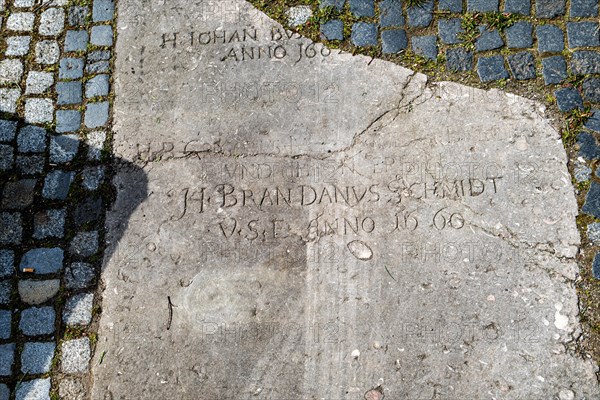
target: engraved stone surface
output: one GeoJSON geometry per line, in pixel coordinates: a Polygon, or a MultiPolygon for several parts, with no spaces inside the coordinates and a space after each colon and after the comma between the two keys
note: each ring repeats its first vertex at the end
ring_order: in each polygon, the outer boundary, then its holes
{"type": "Polygon", "coordinates": [[[117,156],[144,167],[142,172],[118,166],[114,182],[118,197],[107,219],[107,250],[102,277],[105,286],[95,359],[90,363],[94,377],[92,398],[361,399],[431,399],[550,399],[572,390],[580,398],[598,398],[594,364],[568,350],[580,333],[574,280],[577,273],[576,254],[580,240],[575,221],[577,206],[560,137],[536,102],[496,90],[484,91],[452,83],[427,82],[426,77],[390,63],[328,49],[286,31],[242,0],[227,0],[207,19],[200,7],[189,2],[145,3],[134,1],[120,4],[115,73],[114,144],[117,156]],[[147,22],[134,27],[127,25],[138,14],[147,22]]]}

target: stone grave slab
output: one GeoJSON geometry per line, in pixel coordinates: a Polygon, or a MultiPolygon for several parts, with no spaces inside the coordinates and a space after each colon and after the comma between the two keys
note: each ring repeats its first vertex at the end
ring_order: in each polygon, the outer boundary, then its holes
{"type": "Polygon", "coordinates": [[[592,361],[582,359],[573,349],[580,331],[574,279],[577,273],[576,254],[580,239],[575,222],[577,208],[560,136],[545,117],[543,107],[529,100],[494,90],[488,92],[453,83],[428,81],[425,76],[390,63],[325,48],[289,32],[242,0],[217,2],[120,2],[115,79],[114,147],[118,157],[143,166],[143,173],[119,166],[114,180],[118,196],[107,220],[109,249],[105,257],[103,307],[93,368],[93,399],[504,399],[595,398],[600,395],[592,361]]]}

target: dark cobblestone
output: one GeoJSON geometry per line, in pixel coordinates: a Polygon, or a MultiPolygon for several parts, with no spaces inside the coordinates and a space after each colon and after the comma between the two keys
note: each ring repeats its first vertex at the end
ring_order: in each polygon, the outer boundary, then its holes
{"type": "Polygon", "coordinates": [[[41,374],[49,372],[52,364],[52,360],[54,356],[55,346],[54,342],[27,342],[24,346],[21,356],[21,372],[28,374],[41,374]]]}
{"type": "Polygon", "coordinates": [[[22,270],[28,268],[32,268],[36,274],[52,274],[58,272],[62,269],[64,254],[63,250],[57,247],[52,248],[39,248],[30,250],[25,253],[21,259],[20,268],[22,270]]]}
{"type": "Polygon", "coordinates": [[[446,58],[447,68],[452,71],[468,71],[472,70],[473,66],[473,53],[469,52],[463,48],[456,48],[452,49],[448,49],[446,52],[446,58]]]}
{"type": "Polygon", "coordinates": [[[83,30],[77,31],[71,30],[66,33],[64,48],[64,50],[68,52],[86,51],[89,38],[87,31],[83,30]]]}
{"type": "Polygon", "coordinates": [[[382,50],[384,54],[391,54],[396,53],[407,48],[408,44],[407,36],[405,30],[401,29],[385,30],[381,35],[382,41],[382,50]]]}
{"type": "Polygon", "coordinates": [[[600,78],[593,77],[585,79],[582,86],[583,90],[583,96],[585,101],[600,103],[600,78]]]}
{"type": "Polygon", "coordinates": [[[485,82],[494,80],[505,79],[509,77],[509,75],[504,65],[504,59],[502,56],[496,55],[498,56],[480,57],[477,64],[477,71],[481,81],[485,82]]]}
{"type": "Polygon", "coordinates": [[[412,48],[416,55],[420,55],[428,59],[432,60],[436,60],[438,52],[436,41],[437,37],[435,36],[413,36],[411,42],[412,48]]]}
{"type": "Polygon", "coordinates": [[[56,113],[56,120],[57,124],[56,131],[59,133],[64,133],[77,131],[81,126],[81,112],[77,110],[58,110],[56,113]]]}
{"type": "Polygon", "coordinates": [[[538,41],[538,50],[540,53],[553,52],[562,52],[564,49],[564,34],[562,30],[557,26],[548,24],[549,25],[541,25],[536,28],[536,33],[538,41]]]}
{"type": "Polygon", "coordinates": [[[593,112],[592,116],[584,123],[584,126],[588,129],[598,132],[600,132],[600,110],[596,109],[591,111],[593,112]]]}
{"type": "Polygon", "coordinates": [[[323,36],[328,40],[344,40],[344,25],[343,21],[339,20],[331,20],[321,25],[320,29],[323,36]]]}
{"type": "Polygon", "coordinates": [[[401,0],[384,0],[379,3],[380,23],[380,27],[392,27],[403,26],[405,22],[402,12],[402,5],[401,0]]]}
{"type": "Polygon", "coordinates": [[[82,83],[79,81],[73,81],[69,82],[58,82],[56,85],[56,91],[58,96],[57,101],[57,105],[63,105],[78,104],[82,102],[82,83]]]}
{"type": "Polygon", "coordinates": [[[11,250],[0,250],[0,277],[8,277],[12,276],[15,270],[14,267],[14,252],[11,250]]]}
{"type": "Polygon", "coordinates": [[[445,44],[456,44],[460,43],[459,34],[465,31],[461,27],[462,20],[459,18],[454,18],[452,19],[442,19],[438,21],[438,32],[441,42],[445,44]]]}
{"type": "MultiPolygon", "coordinates": [[[[353,25],[352,31],[352,35],[351,39],[355,46],[376,46],[378,43],[378,32],[377,25],[370,23],[358,22],[353,25]]],[[[100,124],[95,126],[101,126],[100,124]]]]}
{"type": "Polygon", "coordinates": [[[28,309],[23,310],[21,314],[21,319],[19,324],[19,328],[25,335],[29,336],[50,335],[54,333],[55,313],[54,309],[51,307],[33,307],[28,309]]]}
{"type": "Polygon", "coordinates": [[[594,136],[586,132],[582,132],[577,137],[577,144],[579,147],[579,156],[585,159],[590,160],[595,160],[600,159],[600,147],[594,136]]]}
{"type": "Polygon", "coordinates": [[[472,12],[495,12],[499,11],[499,0],[467,0],[467,11],[472,12]]]}
{"type": "Polygon", "coordinates": [[[375,4],[374,0],[348,0],[349,6],[352,13],[354,15],[357,17],[375,17],[375,4]]]}
{"type": "Polygon", "coordinates": [[[573,88],[564,88],[558,90],[554,92],[559,110],[566,112],[571,111],[575,109],[583,109],[583,101],[580,94],[578,90],[573,88]]]}
{"type": "Polygon", "coordinates": [[[475,44],[476,50],[479,52],[491,50],[500,48],[505,45],[499,33],[496,29],[490,31],[484,26],[480,26],[479,29],[480,35],[475,44]]]}
{"type": "Polygon", "coordinates": [[[64,58],[60,60],[59,73],[59,79],[78,79],[83,77],[84,61],[79,58],[64,58]]]}
{"type": "Polygon", "coordinates": [[[24,179],[18,181],[6,183],[3,190],[1,207],[8,210],[13,209],[18,210],[25,209],[33,203],[34,197],[34,191],[37,181],[34,179],[24,179]]]}
{"type": "Polygon", "coordinates": [[[85,25],[88,12],[88,8],[83,6],[74,6],[69,8],[68,13],[68,24],[73,27],[85,25]]]}
{"type": "Polygon", "coordinates": [[[521,21],[516,23],[512,26],[506,29],[505,34],[506,32],[507,46],[510,48],[528,48],[532,47],[533,43],[533,39],[532,35],[533,31],[533,25],[528,22],[521,21]]]}
{"type": "Polygon", "coordinates": [[[504,11],[507,13],[512,13],[526,15],[530,15],[531,5],[530,0],[505,0],[504,11]]]}
{"type": "Polygon", "coordinates": [[[541,18],[552,18],[564,15],[565,13],[566,0],[536,0],[535,4],[536,12],[536,17],[541,18]]]}
{"type": "Polygon", "coordinates": [[[599,13],[598,6],[599,8],[598,0],[571,0],[570,13],[570,17],[594,17],[598,16],[598,11],[599,13]]]}
{"type": "Polygon", "coordinates": [[[47,146],[46,141],[47,137],[45,129],[35,126],[29,125],[20,129],[17,138],[18,151],[25,153],[40,153],[45,151],[47,146]]]}
{"type": "Polygon", "coordinates": [[[97,62],[86,65],[86,72],[89,74],[105,73],[109,72],[110,66],[109,62],[107,61],[101,61],[97,62]]]}
{"type": "Polygon", "coordinates": [[[102,214],[103,206],[103,200],[99,197],[88,197],[83,201],[78,204],[75,208],[73,212],[73,224],[78,227],[88,223],[94,222],[100,219],[102,214]]]}
{"type": "Polygon", "coordinates": [[[552,84],[557,84],[563,82],[567,77],[567,65],[564,57],[560,56],[552,56],[542,60],[542,72],[545,84],[547,85],[552,84]]]}
{"type": "Polygon", "coordinates": [[[408,25],[412,27],[426,27],[430,25],[433,19],[433,14],[434,2],[430,0],[419,6],[415,6],[407,8],[407,15],[408,25]]]}
{"type": "Polygon", "coordinates": [[[33,237],[37,239],[43,239],[49,237],[63,238],[64,234],[66,214],[66,209],[51,209],[47,210],[41,211],[34,215],[34,230],[33,237]]]}
{"type": "Polygon", "coordinates": [[[79,138],[75,135],[60,135],[52,137],[50,145],[50,162],[56,164],[61,164],[69,162],[73,160],[76,155],[78,151],[80,142],[79,138]]]}
{"type": "Polygon", "coordinates": [[[13,140],[16,134],[17,128],[17,121],[0,120],[0,141],[9,141],[13,140]]]}
{"type": "Polygon", "coordinates": [[[19,213],[0,212],[0,244],[20,244],[22,240],[22,235],[23,231],[21,214],[19,213]]]}
{"type": "Polygon", "coordinates": [[[582,208],[582,211],[587,214],[595,217],[600,219],[600,186],[597,182],[593,181],[591,184],[589,191],[586,197],[585,202],[582,208]]]}
{"type": "Polygon", "coordinates": [[[42,193],[42,196],[45,198],[55,200],[65,200],[68,194],[74,176],[73,172],[68,172],[57,170],[50,172],[46,177],[42,193]]]}
{"type": "Polygon", "coordinates": [[[0,170],[8,170],[12,169],[14,162],[14,153],[12,145],[0,145],[0,170]]]}
{"type": "Polygon", "coordinates": [[[26,175],[34,175],[39,174],[43,171],[45,164],[45,157],[41,155],[33,155],[27,156],[21,155],[17,157],[16,162],[16,166],[19,173],[26,175]]]}
{"type": "Polygon", "coordinates": [[[600,46],[599,25],[597,22],[587,22],[571,22],[567,23],[567,31],[568,43],[570,48],[585,47],[600,46]]]}
{"type": "Polygon", "coordinates": [[[112,20],[114,14],[115,6],[114,1],[110,0],[93,0],[93,7],[92,14],[93,22],[103,22],[112,20]]]}
{"type": "Polygon", "coordinates": [[[461,13],[462,11],[462,0],[439,0],[439,4],[438,9],[441,11],[449,11],[455,13],[461,13]]]}
{"type": "Polygon", "coordinates": [[[12,314],[12,312],[8,310],[0,310],[0,339],[6,340],[10,338],[11,336],[12,314]]]}
{"type": "Polygon", "coordinates": [[[523,80],[536,79],[535,57],[529,52],[525,51],[514,54],[508,56],[508,61],[509,67],[514,77],[518,80],[523,80]]]}
{"type": "Polygon", "coordinates": [[[596,74],[600,73],[600,53],[592,51],[584,50],[579,51],[575,51],[572,56],[571,63],[571,68],[573,73],[579,75],[596,74]]]}

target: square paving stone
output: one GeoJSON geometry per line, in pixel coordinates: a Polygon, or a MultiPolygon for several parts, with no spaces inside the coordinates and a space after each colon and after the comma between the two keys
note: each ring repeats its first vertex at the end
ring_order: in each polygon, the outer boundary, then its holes
{"type": "Polygon", "coordinates": [[[34,307],[26,309],[21,312],[21,319],[19,325],[20,330],[26,335],[29,336],[50,335],[54,333],[55,316],[55,312],[53,308],[48,306],[49,307],[34,307]]]}
{"type": "Polygon", "coordinates": [[[3,377],[11,376],[15,357],[15,343],[6,344],[0,345],[0,376],[5,376],[3,377]]]}
{"type": "Polygon", "coordinates": [[[439,0],[438,10],[443,11],[449,11],[453,13],[461,13],[462,11],[462,0],[439,0]]]}
{"type": "Polygon", "coordinates": [[[7,49],[5,53],[8,56],[23,56],[28,53],[31,41],[31,36],[13,36],[7,38],[6,41],[7,45],[7,49]]]}
{"type": "Polygon", "coordinates": [[[514,77],[518,80],[523,80],[536,79],[535,57],[529,52],[524,51],[514,54],[508,56],[508,61],[509,67],[514,77]]]}
{"type": "Polygon", "coordinates": [[[65,272],[65,286],[69,289],[82,289],[90,286],[94,279],[96,274],[94,268],[90,264],[81,262],[75,262],[68,267],[65,272]]]}
{"type": "Polygon", "coordinates": [[[93,22],[98,22],[111,21],[113,17],[115,8],[114,1],[110,0],[94,0],[92,14],[93,22]]]}
{"type": "Polygon", "coordinates": [[[54,64],[58,61],[60,54],[60,50],[59,46],[57,42],[53,40],[45,40],[37,43],[35,48],[36,62],[40,64],[50,65],[54,64]]]}
{"type": "Polygon", "coordinates": [[[53,120],[53,116],[54,106],[52,100],[48,98],[29,98],[25,100],[25,118],[26,122],[35,123],[51,123],[53,120]]]}
{"type": "Polygon", "coordinates": [[[83,30],[76,31],[74,30],[69,30],[66,35],[64,47],[64,51],[69,52],[82,51],[86,51],[89,38],[87,31],[83,30]]]}
{"type": "Polygon", "coordinates": [[[328,40],[344,40],[344,23],[340,20],[330,20],[320,26],[320,31],[323,36],[328,40]]]}
{"type": "Polygon", "coordinates": [[[401,0],[382,0],[379,4],[380,27],[390,27],[403,26],[405,22],[402,12],[402,5],[401,0]]]}
{"type": "Polygon", "coordinates": [[[68,172],[58,170],[52,171],[46,176],[44,186],[42,192],[42,197],[53,200],[65,200],[69,192],[70,186],[73,180],[74,176],[74,172],[68,172]]]}
{"type": "Polygon", "coordinates": [[[567,77],[567,65],[565,60],[563,56],[555,56],[542,59],[542,72],[544,79],[545,85],[553,84],[557,84],[563,82],[567,77]]]}
{"type": "Polygon", "coordinates": [[[19,89],[14,89],[0,88],[0,112],[15,113],[16,111],[16,103],[21,94],[19,89]]]}
{"type": "Polygon", "coordinates": [[[349,4],[350,10],[354,16],[359,17],[375,17],[375,4],[374,0],[348,0],[349,4]]]}
{"type": "Polygon", "coordinates": [[[599,31],[600,27],[597,22],[582,22],[567,22],[567,31],[568,43],[570,48],[600,46],[600,36],[599,31]]]}
{"type": "Polygon", "coordinates": [[[68,374],[87,372],[91,354],[89,339],[85,336],[84,338],[71,340],[63,342],[61,352],[62,357],[61,362],[62,372],[68,374]]]}
{"type": "MultiPolygon", "coordinates": [[[[86,108],[85,117],[85,123],[86,127],[91,128],[95,128],[105,126],[108,121],[109,113],[109,103],[105,101],[106,102],[92,103],[88,103],[86,108]]],[[[375,42],[377,40],[376,27],[375,28],[375,42]]],[[[354,37],[354,30],[353,35],[354,37]]]]}
{"type": "Polygon", "coordinates": [[[29,342],[24,344],[23,350],[21,354],[21,372],[28,374],[43,374],[49,372],[51,367],[56,345],[52,342],[29,342]]]}
{"type": "Polygon", "coordinates": [[[25,94],[40,94],[44,93],[54,84],[54,78],[53,73],[49,72],[29,71],[26,81],[26,87],[25,94]]]}
{"type": "Polygon", "coordinates": [[[43,171],[45,164],[45,157],[40,155],[18,155],[16,161],[16,167],[20,174],[25,175],[35,175],[39,174],[43,171]]]}
{"type": "MultiPolygon", "coordinates": [[[[100,96],[107,96],[109,93],[109,75],[105,74],[95,76],[86,82],[86,98],[92,98],[100,96]]],[[[342,29],[342,36],[343,34],[343,27],[342,29]]]]}
{"type": "Polygon", "coordinates": [[[10,398],[10,390],[6,384],[0,384],[0,400],[9,400],[10,398]]]}
{"type": "Polygon", "coordinates": [[[104,60],[109,60],[111,55],[111,51],[109,50],[96,50],[88,53],[87,58],[87,62],[92,62],[104,60]]]}
{"type": "Polygon", "coordinates": [[[86,71],[88,74],[107,73],[108,73],[110,68],[109,61],[101,61],[93,63],[88,63],[86,66],[86,71]]]}
{"type": "Polygon", "coordinates": [[[470,12],[499,12],[499,0],[467,0],[467,10],[470,12]]]}
{"type": "Polygon", "coordinates": [[[75,236],[71,241],[69,248],[69,252],[74,255],[81,257],[88,257],[94,254],[98,251],[99,241],[98,231],[91,231],[89,232],[78,232],[75,236]]]}
{"type": "Polygon", "coordinates": [[[68,22],[69,26],[74,27],[86,25],[86,18],[89,11],[88,7],[80,6],[73,6],[68,9],[68,22]]]}
{"type": "Polygon", "coordinates": [[[56,115],[56,122],[57,126],[56,128],[56,132],[61,133],[74,132],[80,129],[81,125],[81,112],[77,110],[57,110],[56,115]]]}
{"type": "Polygon", "coordinates": [[[564,15],[565,13],[566,0],[536,0],[535,4],[536,12],[536,17],[541,18],[552,18],[564,15]]]}
{"type": "Polygon", "coordinates": [[[102,217],[104,208],[102,198],[94,196],[90,196],[83,201],[80,201],[75,207],[72,214],[73,218],[73,224],[76,226],[81,226],[87,223],[98,221],[102,217]]]}
{"type": "Polygon", "coordinates": [[[0,250],[0,277],[11,277],[14,273],[14,253],[12,250],[8,250],[2,249],[4,250],[0,250]]]}
{"type": "Polygon", "coordinates": [[[596,109],[592,111],[592,116],[585,121],[584,126],[588,129],[598,132],[600,132],[600,110],[596,109]]]}
{"type": "Polygon", "coordinates": [[[8,142],[13,140],[16,134],[17,128],[17,121],[4,120],[0,120],[0,141],[8,142]]]}
{"type": "Polygon", "coordinates": [[[458,18],[454,18],[452,19],[442,19],[438,20],[438,34],[442,43],[447,44],[457,44],[461,42],[459,38],[459,34],[464,32],[464,31],[461,25],[462,19],[458,18]]]}
{"type": "Polygon", "coordinates": [[[87,167],[83,170],[82,175],[82,187],[88,191],[92,191],[97,190],[102,183],[104,179],[105,174],[104,167],[100,166],[95,166],[93,167],[87,167]]]}
{"type": "Polygon", "coordinates": [[[14,153],[13,146],[9,145],[0,145],[0,170],[7,171],[13,168],[14,161],[14,153]]]}
{"type": "Polygon", "coordinates": [[[600,103],[600,78],[592,77],[584,80],[582,87],[583,89],[583,94],[584,100],[591,102],[600,103]]]}
{"type": "Polygon", "coordinates": [[[497,29],[488,30],[486,26],[479,26],[480,35],[476,41],[475,44],[476,49],[478,52],[491,50],[500,48],[504,46],[504,43],[497,29]]]}
{"type": "Polygon", "coordinates": [[[8,310],[0,310],[0,339],[4,339],[5,340],[10,338],[11,336],[12,314],[12,312],[8,310]]]}
{"type": "Polygon", "coordinates": [[[16,391],[16,395],[15,400],[50,400],[51,381],[49,377],[44,379],[36,379],[29,381],[25,381],[21,382],[16,391]]]}
{"type": "Polygon", "coordinates": [[[600,219],[600,184],[594,181],[592,181],[590,188],[586,197],[585,202],[582,208],[582,211],[587,214],[595,217],[600,219]]]}
{"type": "Polygon", "coordinates": [[[529,22],[523,21],[519,21],[514,24],[505,30],[505,34],[506,32],[507,46],[510,48],[528,48],[532,47],[533,43],[533,39],[532,35],[533,31],[533,25],[529,22]]]}
{"type": "Polygon", "coordinates": [[[78,79],[83,77],[84,64],[84,60],[80,58],[64,58],[60,60],[59,73],[59,79],[78,79]]]}
{"type": "Polygon", "coordinates": [[[101,25],[99,26],[93,26],[91,32],[90,41],[93,45],[104,46],[112,46],[113,42],[113,33],[111,25],[101,25]]]}
{"type": "Polygon", "coordinates": [[[596,74],[600,73],[600,53],[594,51],[583,50],[579,51],[575,51],[572,56],[571,61],[571,69],[574,74],[582,75],[591,74],[596,74]]]}
{"type": "Polygon", "coordinates": [[[571,0],[570,13],[570,17],[593,17],[598,16],[599,10],[599,5],[598,0],[571,0]]]}
{"type": "Polygon", "coordinates": [[[371,46],[377,46],[378,42],[378,29],[376,24],[369,23],[363,22],[358,22],[353,24],[351,36],[352,43],[356,46],[362,47],[371,46]]]}
{"type": "Polygon", "coordinates": [[[408,41],[406,31],[402,29],[393,29],[381,32],[382,44],[382,50],[384,54],[392,54],[397,53],[402,50],[406,49],[408,45],[408,41]]]}
{"type": "Polygon", "coordinates": [[[580,94],[578,90],[574,88],[564,88],[558,90],[554,92],[557,102],[558,107],[560,111],[567,112],[571,111],[577,108],[579,109],[583,109],[583,101],[580,94]]]}
{"type": "Polygon", "coordinates": [[[13,285],[12,280],[6,279],[2,280],[0,280],[0,304],[5,305],[9,304],[11,301],[12,294],[13,290],[13,285]]]}
{"type": "Polygon", "coordinates": [[[526,15],[530,15],[531,4],[531,0],[505,0],[504,9],[505,13],[512,13],[526,15]]]}
{"type": "Polygon", "coordinates": [[[18,59],[7,59],[0,61],[0,84],[18,84],[21,79],[23,72],[23,63],[18,59]]]}
{"type": "Polygon", "coordinates": [[[84,293],[73,296],[67,300],[63,314],[63,321],[67,326],[82,325],[88,325],[92,321],[93,293],[84,293]]]}
{"type": "Polygon", "coordinates": [[[0,244],[20,244],[22,240],[23,229],[22,222],[21,213],[16,213],[0,212],[0,244]]]}
{"type": "Polygon", "coordinates": [[[536,28],[536,33],[538,41],[538,50],[540,53],[551,52],[562,52],[564,49],[564,34],[562,30],[557,26],[548,24],[546,25],[541,25],[536,28]]]}
{"type": "Polygon", "coordinates": [[[6,23],[6,29],[14,31],[32,31],[34,23],[35,18],[35,14],[30,12],[19,12],[17,13],[13,13],[8,16],[6,23]]]}
{"type": "Polygon", "coordinates": [[[438,50],[436,42],[437,37],[432,35],[428,36],[413,36],[411,39],[411,43],[413,51],[416,54],[428,59],[433,60],[437,59],[438,50]]]}
{"type": "Polygon", "coordinates": [[[320,8],[333,7],[338,10],[341,11],[343,8],[345,1],[346,0],[321,0],[320,3],[320,8]]]}
{"type": "Polygon", "coordinates": [[[32,204],[34,199],[34,191],[37,181],[34,179],[22,179],[22,180],[11,182],[7,182],[2,193],[2,209],[10,209],[21,210],[26,208],[32,204]]]}
{"type": "Polygon", "coordinates": [[[65,13],[63,8],[51,7],[42,12],[40,20],[39,31],[40,34],[46,36],[55,36],[61,33],[64,28],[65,13]]]}
{"type": "Polygon", "coordinates": [[[484,57],[479,57],[477,64],[477,70],[479,77],[482,82],[504,79],[508,78],[509,76],[504,64],[504,58],[499,55],[494,56],[484,57]]]}
{"type": "Polygon", "coordinates": [[[83,95],[82,92],[82,83],[79,81],[71,81],[67,82],[59,82],[56,84],[57,100],[57,105],[63,105],[78,104],[82,102],[83,95]]]}
{"type": "Polygon", "coordinates": [[[79,137],[75,135],[58,135],[52,137],[50,145],[50,163],[61,164],[72,161],[78,152],[80,141],[79,137]]]}
{"type": "Polygon", "coordinates": [[[579,147],[579,156],[585,159],[590,160],[595,160],[600,159],[600,147],[594,137],[590,134],[586,132],[581,132],[577,137],[577,143],[579,147]]]}
{"type": "Polygon", "coordinates": [[[66,209],[50,209],[38,212],[34,216],[34,229],[33,238],[40,239],[51,237],[61,238],[64,236],[64,232],[66,215],[66,209]]]}
{"type": "Polygon", "coordinates": [[[28,268],[32,268],[36,274],[50,274],[59,272],[63,266],[64,251],[56,246],[55,248],[38,248],[27,251],[23,256],[20,263],[20,270],[28,268]]]}
{"type": "Polygon", "coordinates": [[[45,151],[47,146],[47,133],[44,128],[31,125],[28,125],[20,129],[17,138],[17,143],[19,152],[32,153],[37,152],[37,153],[45,151]]]}
{"type": "Polygon", "coordinates": [[[407,15],[408,25],[412,27],[426,27],[430,25],[433,19],[434,1],[430,0],[418,6],[412,6],[407,9],[407,15]]]}

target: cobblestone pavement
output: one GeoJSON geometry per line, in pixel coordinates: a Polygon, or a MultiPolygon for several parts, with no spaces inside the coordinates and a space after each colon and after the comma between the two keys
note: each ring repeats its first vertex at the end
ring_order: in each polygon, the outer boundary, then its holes
{"type": "MultiPolygon", "coordinates": [[[[112,0],[0,0],[0,255],[0,399],[85,399],[89,381],[88,365],[96,340],[94,325],[100,313],[96,292],[104,241],[104,211],[111,198],[110,177],[111,76],[113,56],[115,5],[112,0]]],[[[595,218],[583,227],[590,242],[600,247],[600,184],[592,176],[600,177],[600,170],[594,170],[600,151],[595,135],[600,131],[600,51],[598,0],[589,0],[517,0],[435,0],[413,8],[398,0],[322,0],[318,6],[301,5],[289,11],[291,25],[300,27],[317,16],[320,39],[334,46],[344,42],[381,57],[408,52],[457,74],[472,71],[483,82],[541,79],[554,95],[558,109],[579,118],[571,137],[576,137],[579,158],[574,161],[574,180],[588,191],[581,211],[595,218]]],[[[596,255],[592,265],[593,276],[600,279],[600,255],[596,255]]]]}
{"type": "Polygon", "coordinates": [[[113,24],[115,5],[111,0],[77,1],[57,0],[0,0],[0,23],[2,34],[0,45],[0,207],[0,383],[0,399],[37,400],[53,398],[78,399],[85,397],[89,361],[96,338],[91,327],[100,309],[94,297],[102,256],[104,205],[107,201],[106,180],[108,155],[104,146],[109,136],[112,45],[114,41],[113,24]]]}

